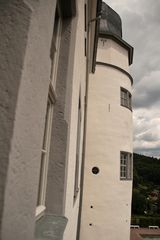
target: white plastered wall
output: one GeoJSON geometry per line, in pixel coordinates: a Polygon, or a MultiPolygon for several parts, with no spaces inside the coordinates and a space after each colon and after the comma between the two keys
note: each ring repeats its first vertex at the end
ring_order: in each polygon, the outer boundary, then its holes
{"type": "Polygon", "coordinates": [[[128,61],[128,51],[122,47],[117,43],[114,41],[110,39],[108,39],[100,38],[98,42],[97,63],[99,61],[106,63],[113,64],[122,68],[127,71],[129,70],[128,61]]]}
{"type": "Polygon", "coordinates": [[[80,151],[79,174],[79,182],[80,184],[81,161],[83,135],[84,113],[84,101],[86,78],[86,62],[84,46],[84,1],[77,1],[78,19],[77,28],[75,34],[76,34],[75,57],[74,67],[73,74],[72,99],[71,114],[70,133],[68,141],[69,141],[68,157],[68,167],[66,175],[66,192],[65,207],[65,211],[64,215],[67,217],[68,221],[64,234],[63,240],[74,240],[76,239],[79,208],[79,204],[80,190],[75,201],[74,200],[74,189],[75,177],[76,155],[76,149],[77,133],[78,113],[79,93],[81,100],[81,130],[80,151]]]}
{"type": "MultiPolygon", "coordinates": [[[[85,169],[82,214],[81,231],[80,240],[98,240],[107,240],[129,240],[130,236],[130,223],[131,201],[132,181],[124,181],[120,180],[120,151],[132,152],[132,112],[128,109],[120,105],[120,86],[131,92],[131,81],[125,74],[113,68],[105,66],[97,65],[95,74],[90,74],[89,87],[87,123],[87,135],[86,148],[85,169]],[[91,172],[94,166],[98,167],[100,171],[99,174],[95,175],[91,172]]],[[[100,40],[98,50],[97,61],[114,64],[128,71],[128,52],[112,40],[108,40],[103,44],[100,40]]]]}

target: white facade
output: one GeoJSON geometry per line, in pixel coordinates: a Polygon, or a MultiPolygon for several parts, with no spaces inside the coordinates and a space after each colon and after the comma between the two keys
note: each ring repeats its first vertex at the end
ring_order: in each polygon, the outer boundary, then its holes
{"type": "Polygon", "coordinates": [[[71,114],[70,131],[70,135],[68,140],[69,142],[68,157],[69,155],[68,162],[68,166],[66,180],[66,192],[65,207],[65,211],[64,215],[69,220],[66,227],[64,234],[63,240],[76,239],[77,229],[78,216],[79,212],[79,204],[80,190],[78,193],[75,200],[74,197],[75,171],[76,165],[76,142],[77,138],[78,110],[78,102],[81,102],[81,110],[80,143],[79,165],[78,174],[78,187],[80,188],[79,183],[80,185],[80,176],[82,156],[83,129],[84,121],[84,106],[85,84],[85,80],[84,82],[86,71],[86,59],[84,56],[84,32],[84,1],[79,1],[77,5],[79,14],[78,22],[77,23],[78,27],[75,33],[76,37],[75,50],[75,58],[73,76],[74,82],[73,80],[72,93],[71,114]],[[81,68],[78,67],[81,66],[81,68]]]}
{"type": "Polygon", "coordinates": [[[119,69],[115,69],[114,65],[128,72],[128,51],[113,40],[99,38],[97,57],[97,62],[112,64],[110,66],[97,64],[95,74],[90,74],[89,85],[87,123],[87,131],[85,169],[82,213],[81,234],[81,240],[86,240],[90,239],[95,240],[101,239],[102,240],[130,240],[130,226],[131,202],[132,180],[120,180],[120,152],[122,151],[132,153],[132,111],[129,109],[121,105],[121,86],[131,93],[131,81],[127,75],[119,69]],[[99,167],[99,172],[97,175],[92,173],[92,167],[99,167]]]}
{"type": "MultiPolygon", "coordinates": [[[[0,157],[1,161],[0,180],[0,240],[38,240],[42,239],[87,240],[129,240],[130,211],[131,203],[131,180],[120,180],[120,151],[132,153],[132,114],[131,110],[121,105],[121,87],[131,94],[131,78],[128,73],[130,61],[128,47],[113,38],[99,38],[98,51],[97,46],[101,8],[101,0],[22,0],[24,1],[10,0],[0,2],[0,30],[1,34],[0,55],[0,61],[3,65],[0,69],[1,80],[0,85],[0,126],[0,157]],[[96,175],[92,173],[92,167],[98,167],[100,172],[96,175]],[[95,73],[95,59],[97,64],[95,73]]],[[[117,28],[121,28],[119,21],[117,28]]],[[[111,14],[111,18],[116,16],[111,14]]]]}

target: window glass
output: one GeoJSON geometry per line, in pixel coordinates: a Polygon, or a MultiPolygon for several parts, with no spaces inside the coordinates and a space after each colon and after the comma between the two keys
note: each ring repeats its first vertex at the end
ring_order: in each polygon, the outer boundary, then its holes
{"type": "Polygon", "coordinates": [[[79,97],[78,113],[78,117],[77,130],[77,139],[76,154],[76,159],[75,174],[74,192],[74,200],[75,200],[79,191],[79,169],[80,165],[79,167],[80,161],[80,146],[81,130],[81,102],[79,97]]]}
{"type": "Polygon", "coordinates": [[[50,76],[52,84],[54,85],[56,81],[57,70],[58,64],[59,52],[61,36],[61,31],[62,21],[60,12],[59,7],[57,4],[56,10],[54,24],[52,40],[51,47],[51,51],[50,55],[51,61],[51,76],[50,76]]]}
{"type": "Polygon", "coordinates": [[[121,105],[130,109],[131,111],[132,107],[132,97],[129,91],[123,88],[121,88],[121,105]]]}
{"type": "Polygon", "coordinates": [[[41,210],[45,211],[45,200],[46,196],[47,180],[48,169],[49,155],[50,146],[51,134],[52,125],[53,111],[53,103],[52,99],[49,94],[47,105],[45,120],[44,134],[43,138],[43,142],[41,152],[40,171],[39,178],[38,191],[37,202],[36,217],[41,215],[41,210]]]}
{"type": "Polygon", "coordinates": [[[121,152],[120,155],[120,179],[123,180],[131,180],[132,178],[132,154],[127,152],[121,152]]]}

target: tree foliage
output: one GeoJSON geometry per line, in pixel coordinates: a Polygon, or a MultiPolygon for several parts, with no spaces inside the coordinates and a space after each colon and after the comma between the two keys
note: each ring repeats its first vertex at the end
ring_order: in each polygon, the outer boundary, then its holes
{"type": "Polygon", "coordinates": [[[133,158],[134,162],[133,163],[133,186],[132,207],[132,215],[143,215],[147,216],[160,215],[160,159],[155,158],[137,154],[134,153],[133,158]],[[151,196],[154,195],[154,191],[157,191],[157,197],[151,196]]]}
{"type": "Polygon", "coordinates": [[[134,180],[133,178],[134,184],[136,184],[138,180],[139,185],[140,184],[147,183],[156,185],[160,186],[160,160],[156,158],[146,156],[137,154],[134,153],[133,157],[134,161],[134,169],[133,167],[134,173],[134,178],[135,176],[134,180]]]}
{"type": "Polygon", "coordinates": [[[146,210],[146,203],[147,205],[146,199],[144,195],[140,193],[140,191],[136,189],[133,189],[132,202],[132,212],[133,210],[134,214],[136,214],[139,215],[137,214],[143,215],[145,210],[146,210]]]}

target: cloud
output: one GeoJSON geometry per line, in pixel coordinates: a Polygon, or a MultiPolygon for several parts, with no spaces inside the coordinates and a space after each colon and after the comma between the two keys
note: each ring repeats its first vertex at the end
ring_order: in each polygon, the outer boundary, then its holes
{"type": "Polygon", "coordinates": [[[138,153],[141,153],[145,155],[155,156],[159,158],[160,146],[160,116],[159,112],[157,108],[153,108],[148,111],[144,108],[143,109],[139,108],[134,111],[134,116],[133,120],[134,124],[134,151],[138,153]]]}
{"type": "Polygon", "coordinates": [[[160,70],[159,60],[160,58],[160,43],[159,45],[160,32],[158,31],[160,22],[160,14],[158,13],[160,10],[160,1],[149,0],[131,0],[133,1],[127,0],[118,1],[116,0],[106,0],[106,4],[107,3],[117,11],[120,15],[122,19],[123,33],[123,38],[134,47],[134,63],[132,67],[131,66],[131,71],[133,75],[135,83],[141,80],[142,77],[148,74],[153,70],[160,70]]]}
{"type": "Polygon", "coordinates": [[[133,106],[136,108],[146,108],[148,109],[154,106],[154,105],[158,107],[159,105],[160,107],[160,71],[152,71],[149,75],[145,76],[137,83],[133,93],[133,106]]]}

